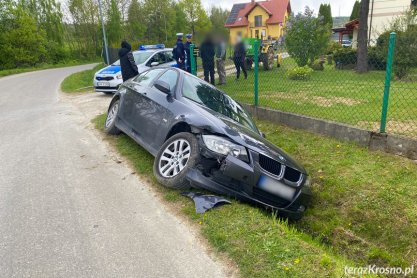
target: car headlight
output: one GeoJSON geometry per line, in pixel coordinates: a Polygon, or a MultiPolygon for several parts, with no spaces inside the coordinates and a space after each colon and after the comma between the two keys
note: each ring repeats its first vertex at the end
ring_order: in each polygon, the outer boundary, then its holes
{"type": "Polygon", "coordinates": [[[122,74],[117,74],[116,77],[118,79],[122,79],[122,74]]]}
{"type": "Polygon", "coordinates": [[[234,143],[222,137],[217,136],[213,135],[203,135],[202,137],[204,142],[208,149],[214,152],[224,155],[231,155],[244,161],[248,161],[248,157],[247,153],[246,148],[240,145],[234,143]]]}

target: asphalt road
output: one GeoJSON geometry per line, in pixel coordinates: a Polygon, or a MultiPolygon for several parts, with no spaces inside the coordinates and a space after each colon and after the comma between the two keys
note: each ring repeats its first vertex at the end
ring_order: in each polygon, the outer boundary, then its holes
{"type": "Polygon", "coordinates": [[[148,186],[141,182],[128,166],[114,157],[99,137],[89,128],[84,115],[71,102],[63,101],[58,89],[63,78],[72,73],[93,66],[80,66],[68,68],[48,70],[0,78],[0,277],[211,277],[225,277],[225,267],[206,251],[193,232],[182,220],[172,215],[158,200],[148,186]]]}

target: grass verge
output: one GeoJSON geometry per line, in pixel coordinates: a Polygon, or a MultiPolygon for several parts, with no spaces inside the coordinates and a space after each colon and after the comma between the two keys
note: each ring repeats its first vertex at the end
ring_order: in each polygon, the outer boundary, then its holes
{"type": "Polygon", "coordinates": [[[83,71],[72,74],[65,78],[63,82],[61,84],[61,90],[66,93],[83,92],[85,92],[91,90],[93,85],[93,79],[94,73],[103,68],[104,64],[101,63],[97,65],[92,69],[83,71]]]}
{"type": "Polygon", "coordinates": [[[35,67],[21,68],[14,69],[0,70],[0,77],[2,77],[15,74],[29,72],[47,69],[67,67],[79,65],[93,63],[98,61],[85,61],[81,62],[77,61],[73,61],[71,62],[66,63],[50,64],[42,64],[38,66],[35,67]]]}
{"type": "MultiPolygon", "coordinates": [[[[105,136],[132,165],[138,174],[147,178],[150,182],[162,195],[164,199],[175,204],[174,207],[201,226],[201,232],[217,250],[226,254],[238,264],[242,277],[319,277],[342,277],[344,273],[344,266],[355,264],[354,260],[350,259],[343,255],[338,254],[331,245],[322,243],[320,237],[314,238],[301,230],[305,228],[305,221],[298,226],[288,223],[261,209],[232,200],[232,205],[222,206],[203,215],[196,214],[193,202],[189,199],[179,195],[178,191],[170,190],[159,185],[153,176],[152,171],[153,157],[126,135],[105,136]]],[[[280,127],[270,130],[269,135],[278,128],[291,137],[286,139],[292,141],[292,137],[302,133],[280,127]]],[[[93,120],[97,128],[102,131],[106,115],[102,115],[93,120]]],[[[316,143],[320,144],[319,140],[329,140],[333,143],[330,139],[316,137],[316,143]]],[[[265,123],[261,123],[261,127],[266,131],[265,127],[272,128],[265,123]]],[[[310,213],[309,218],[315,215],[310,213]]],[[[315,213],[319,210],[316,206],[315,213]]]]}

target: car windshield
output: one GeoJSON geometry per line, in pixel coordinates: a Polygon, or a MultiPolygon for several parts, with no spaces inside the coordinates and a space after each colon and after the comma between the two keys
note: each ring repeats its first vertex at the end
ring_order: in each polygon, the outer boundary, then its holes
{"type": "Polygon", "coordinates": [[[202,81],[197,78],[186,75],[185,74],[183,88],[183,93],[182,91],[184,97],[200,104],[231,119],[252,130],[258,133],[258,131],[250,116],[248,115],[241,105],[225,94],[213,87],[202,81]]]}
{"type": "MultiPolygon", "coordinates": [[[[142,52],[137,52],[133,53],[134,59],[136,64],[138,65],[143,63],[154,53],[152,52],[144,51],[142,52]]],[[[112,63],[113,66],[120,66],[120,60],[115,61],[117,62],[112,63]]]]}

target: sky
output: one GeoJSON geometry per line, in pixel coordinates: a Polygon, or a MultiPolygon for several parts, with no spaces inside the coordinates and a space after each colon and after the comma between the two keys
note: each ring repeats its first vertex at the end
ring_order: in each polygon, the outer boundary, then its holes
{"type": "MultiPolygon", "coordinates": [[[[330,3],[332,10],[332,16],[350,16],[355,0],[290,0],[292,10],[296,13],[304,11],[304,7],[308,6],[314,10],[317,13],[321,3],[330,3]]],[[[249,0],[202,0],[203,5],[208,9],[212,6],[220,6],[224,8],[231,9],[234,3],[246,3],[251,1],[249,0]]]]}

